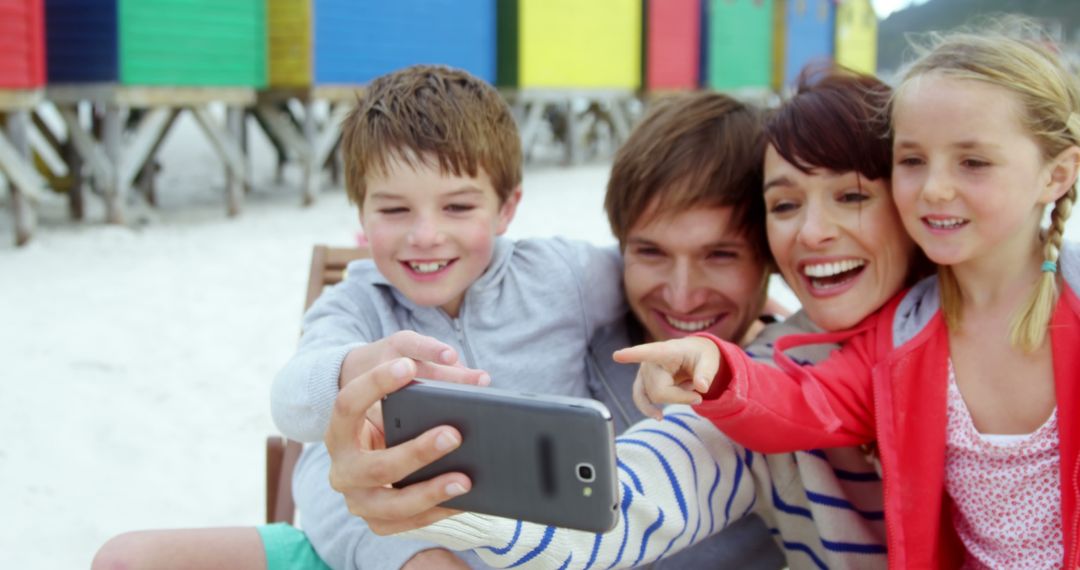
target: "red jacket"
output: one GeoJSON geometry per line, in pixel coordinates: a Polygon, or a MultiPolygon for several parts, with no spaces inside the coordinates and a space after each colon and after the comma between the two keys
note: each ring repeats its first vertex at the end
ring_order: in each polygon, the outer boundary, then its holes
{"type": "MultiPolygon", "coordinates": [[[[889,567],[895,568],[956,568],[964,558],[964,550],[951,524],[951,501],[944,492],[948,335],[938,302],[936,281],[930,278],[897,297],[850,332],[787,336],[777,342],[775,353],[780,370],[754,362],[739,347],[711,337],[721,350],[724,362],[705,402],[695,408],[738,443],[756,451],[770,453],[878,442],[883,471],[889,567]],[[845,346],[817,366],[803,367],[780,355],[793,346],[841,341],[845,346]]],[[[1059,426],[1061,495],[1066,568],[1080,568],[1080,509],[1080,347],[1080,301],[1075,292],[1076,284],[1066,285],[1056,306],[1050,329],[1059,426]]]]}

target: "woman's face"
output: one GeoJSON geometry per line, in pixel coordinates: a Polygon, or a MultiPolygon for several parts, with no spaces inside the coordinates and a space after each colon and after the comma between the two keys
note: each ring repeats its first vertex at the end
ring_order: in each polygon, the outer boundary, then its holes
{"type": "Polygon", "coordinates": [[[855,172],[839,173],[818,169],[806,174],[787,161],[770,145],[766,150],[764,195],[766,203],[766,225],[770,248],[781,273],[802,304],[810,319],[825,330],[840,330],[852,327],[880,307],[900,290],[906,278],[915,246],[905,231],[893,203],[886,180],[866,180],[855,172]]]}

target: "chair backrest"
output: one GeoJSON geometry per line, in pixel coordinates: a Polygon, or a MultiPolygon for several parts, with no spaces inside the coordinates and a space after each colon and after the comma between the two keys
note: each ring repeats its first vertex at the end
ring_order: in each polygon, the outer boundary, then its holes
{"type": "Polygon", "coordinates": [[[343,280],[348,263],[352,261],[370,257],[370,252],[368,248],[353,247],[347,248],[316,245],[313,249],[306,298],[304,307],[306,311],[322,293],[325,287],[335,284],[343,280]]]}
{"type": "MultiPolygon", "coordinates": [[[[268,436],[266,444],[267,461],[266,468],[266,514],[268,523],[282,522],[293,523],[295,518],[295,505],[292,493],[292,476],[302,448],[301,443],[276,436],[268,436]]],[[[357,247],[347,248],[318,245],[313,247],[312,258],[304,309],[308,309],[322,293],[326,287],[344,280],[348,263],[355,260],[370,257],[370,249],[357,247]]]]}

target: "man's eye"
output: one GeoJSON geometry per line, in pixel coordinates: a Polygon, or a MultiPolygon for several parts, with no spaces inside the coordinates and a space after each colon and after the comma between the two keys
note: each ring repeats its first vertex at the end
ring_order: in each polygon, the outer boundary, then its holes
{"type": "Polygon", "coordinates": [[[462,213],[470,211],[475,209],[475,206],[468,204],[450,204],[446,206],[446,210],[453,213],[462,213]]]}
{"type": "Polygon", "coordinates": [[[408,209],[404,207],[389,207],[387,208],[380,208],[378,211],[379,213],[387,215],[406,213],[408,209]]]}
{"type": "Polygon", "coordinates": [[[987,161],[973,158],[962,160],[961,164],[966,168],[973,169],[978,169],[987,167],[991,165],[991,163],[987,161]]]}
{"type": "Polygon", "coordinates": [[[662,255],[662,251],[660,249],[653,247],[639,247],[634,249],[634,253],[639,256],[648,257],[657,257],[662,255]]]}
{"type": "Polygon", "coordinates": [[[709,258],[714,259],[735,259],[738,255],[735,251],[727,250],[714,250],[709,253],[709,258]]]}

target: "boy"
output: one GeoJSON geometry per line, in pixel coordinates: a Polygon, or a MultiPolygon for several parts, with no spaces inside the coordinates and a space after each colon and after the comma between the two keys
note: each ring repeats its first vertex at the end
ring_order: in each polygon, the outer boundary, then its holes
{"type": "MultiPolygon", "coordinates": [[[[521,151],[517,130],[508,107],[494,89],[460,70],[417,65],[379,78],[370,84],[361,102],[343,125],[347,193],[360,210],[360,218],[371,247],[372,259],[351,264],[345,282],[323,294],[305,317],[300,347],[275,380],[272,402],[275,422],[285,435],[303,441],[320,441],[326,431],[336,395],[354,378],[372,366],[375,341],[408,329],[445,342],[471,368],[488,372],[494,386],[587,397],[585,355],[593,331],[620,318],[624,311],[618,283],[620,263],[617,252],[559,239],[512,241],[499,237],[506,231],[521,197],[521,151]]],[[[333,567],[355,559],[379,568],[400,568],[430,544],[350,533],[347,544],[319,542],[320,533],[334,533],[340,523],[332,517],[307,517],[303,525],[320,555],[333,567]]],[[[319,501],[341,502],[341,496],[325,491],[325,476],[309,476],[328,460],[324,446],[308,446],[296,469],[297,498],[303,512],[323,512],[319,501]]]]}

